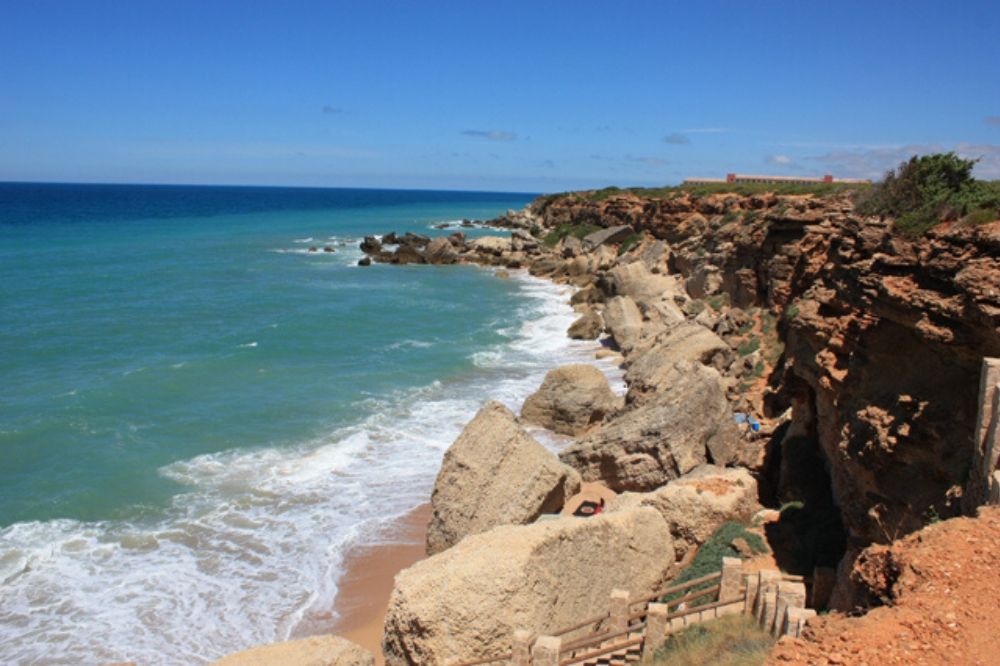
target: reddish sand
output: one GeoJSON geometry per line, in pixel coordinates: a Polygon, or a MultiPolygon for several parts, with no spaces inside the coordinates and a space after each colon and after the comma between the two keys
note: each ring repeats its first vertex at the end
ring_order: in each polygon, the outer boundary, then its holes
{"type": "Polygon", "coordinates": [[[430,504],[425,504],[415,509],[400,520],[393,532],[393,542],[359,548],[348,554],[345,563],[345,573],[339,582],[338,594],[335,600],[335,608],[340,618],[333,626],[332,633],[343,636],[369,650],[375,655],[377,664],[383,664],[381,645],[384,618],[396,573],[425,557],[426,528],[430,517],[430,504]]]}
{"type": "Polygon", "coordinates": [[[990,665],[1000,663],[998,640],[1000,594],[1000,508],[983,507],[978,518],[957,518],[934,524],[887,547],[869,548],[871,556],[856,565],[854,575],[886,597],[886,604],[857,619],[834,613],[810,621],[802,639],[781,639],[768,662],[774,666],[823,665],[868,666],[934,664],[990,665]]]}

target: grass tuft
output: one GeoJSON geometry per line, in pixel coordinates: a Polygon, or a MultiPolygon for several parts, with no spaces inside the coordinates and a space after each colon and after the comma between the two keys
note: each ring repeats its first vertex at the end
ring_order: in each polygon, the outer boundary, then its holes
{"type": "Polygon", "coordinates": [[[696,624],[668,637],[663,646],[654,653],[654,664],[674,666],[758,666],[765,663],[773,644],[773,638],[749,616],[742,614],[730,615],[712,621],[696,624]]]}

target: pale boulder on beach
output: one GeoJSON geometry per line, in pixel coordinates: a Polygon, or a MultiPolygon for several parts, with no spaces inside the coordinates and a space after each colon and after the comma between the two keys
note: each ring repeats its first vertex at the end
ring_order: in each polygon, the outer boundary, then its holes
{"type": "Polygon", "coordinates": [[[544,513],[558,513],[566,500],[580,489],[580,476],[576,471],[564,464],[522,429],[513,413],[497,401],[489,401],[476,415],[445,454],[431,497],[432,515],[427,532],[427,553],[433,554],[449,548],[468,535],[488,530],[499,525],[531,523],[544,513]]]}
{"type": "Polygon", "coordinates": [[[589,518],[566,517],[525,526],[504,526],[466,538],[453,547],[398,573],[386,616],[383,643],[386,664],[391,666],[453,663],[509,653],[514,630],[527,629],[541,634],[563,628],[607,608],[612,589],[624,589],[636,596],[653,593],[671,575],[675,556],[669,528],[658,511],[647,506],[589,518]]]}
{"type": "Polygon", "coordinates": [[[574,364],[557,368],[548,372],[539,390],[527,398],[522,408],[521,417],[525,422],[540,425],[555,432],[570,435],[582,434],[622,407],[624,401],[612,392],[606,377],[595,366],[584,364],[574,364]]]}
{"type": "Polygon", "coordinates": [[[226,656],[214,662],[211,666],[374,666],[375,662],[373,654],[341,636],[321,635],[256,647],[226,656]]]}

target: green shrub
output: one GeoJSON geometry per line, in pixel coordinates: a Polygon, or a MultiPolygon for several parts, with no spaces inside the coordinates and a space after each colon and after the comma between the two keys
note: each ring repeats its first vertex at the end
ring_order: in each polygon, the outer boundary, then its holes
{"type": "Polygon", "coordinates": [[[641,241],[643,237],[641,233],[633,232],[626,237],[621,243],[618,250],[618,255],[620,256],[625,254],[641,241]]]}
{"type": "Polygon", "coordinates": [[[590,234],[601,229],[601,227],[590,224],[562,224],[545,236],[543,240],[543,244],[551,248],[558,244],[558,242],[567,236],[572,236],[581,239],[590,234]]]}
{"type": "Polygon", "coordinates": [[[654,654],[654,664],[674,666],[759,666],[766,662],[774,641],[770,634],[756,623],[753,617],[741,613],[693,625],[669,636],[662,646],[654,654]]]}
{"type": "Polygon", "coordinates": [[[730,298],[728,293],[722,293],[705,299],[705,302],[716,311],[721,311],[723,307],[730,305],[730,298]]]}
{"type": "MultiPolygon", "coordinates": [[[[743,538],[754,553],[765,553],[768,549],[761,536],[748,531],[746,525],[731,520],[720,526],[698,550],[690,565],[684,569],[672,584],[680,584],[721,570],[723,557],[732,557],[740,555],[730,544],[736,538],[743,538]]],[[[713,587],[718,581],[710,581],[681,592],[665,596],[661,601],[668,602],[689,594],[693,591],[713,587]]],[[[693,599],[692,605],[707,603],[709,598],[693,599]]]]}
{"type": "Polygon", "coordinates": [[[760,347],[760,340],[756,337],[752,337],[740,344],[737,350],[740,356],[747,356],[758,350],[760,347]]]}
{"type": "Polygon", "coordinates": [[[739,219],[740,217],[739,213],[732,211],[728,211],[723,215],[722,220],[722,224],[728,224],[733,222],[739,219]]]}
{"type": "Polygon", "coordinates": [[[1000,218],[1000,214],[996,209],[978,208],[968,213],[963,220],[964,223],[975,226],[986,224],[994,221],[1000,218]]]}
{"type": "Polygon", "coordinates": [[[745,223],[749,224],[755,221],[759,216],[759,211],[755,210],[750,211],[746,212],[743,219],[745,223]]]}
{"type": "Polygon", "coordinates": [[[791,320],[796,318],[800,311],[798,306],[792,303],[785,311],[784,315],[787,320],[791,320]]]}
{"type": "Polygon", "coordinates": [[[953,152],[910,157],[894,170],[889,170],[882,181],[859,195],[856,201],[856,209],[860,214],[894,217],[894,229],[911,237],[921,236],[944,219],[956,219],[978,209],[1000,209],[1000,186],[995,182],[976,181],[971,174],[977,160],[961,158],[953,152]]]}

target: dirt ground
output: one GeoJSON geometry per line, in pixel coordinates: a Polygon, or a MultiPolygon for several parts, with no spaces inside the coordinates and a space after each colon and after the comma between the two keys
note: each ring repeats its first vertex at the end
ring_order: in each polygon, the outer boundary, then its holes
{"type": "Polygon", "coordinates": [[[860,580],[886,603],[855,619],[835,612],[810,621],[802,639],[783,638],[776,646],[767,662],[773,666],[840,664],[854,666],[897,664],[941,664],[988,665],[1000,664],[1000,508],[982,508],[978,518],[958,518],[934,524],[889,546],[874,547],[867,550],[855,567],[853,577],[860,580]]]}

